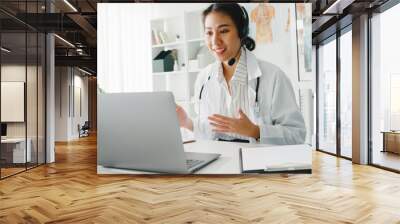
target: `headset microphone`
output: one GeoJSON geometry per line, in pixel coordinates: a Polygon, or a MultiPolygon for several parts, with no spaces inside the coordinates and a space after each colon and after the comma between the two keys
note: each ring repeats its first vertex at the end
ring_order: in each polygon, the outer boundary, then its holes
{"type": "Polygon", "coordinates": [[[228,65],[231,66],[234,64],[235,64],[236,59],[235,58],[231,58],[228,62],[228,65]]]}
{"type": "Polygon", "coordinates": [[[228,63],[229,66],[233,66],[235,64],[237,55],[240,53],[241,47],[240,47],[236,55],[229,60],[228,63]]]}

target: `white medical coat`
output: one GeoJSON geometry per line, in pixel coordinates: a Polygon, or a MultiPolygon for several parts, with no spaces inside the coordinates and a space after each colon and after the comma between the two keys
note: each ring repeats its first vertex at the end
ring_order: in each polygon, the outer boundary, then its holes
{"type": "MultiPolygon", "coordinates": [[[[256,59],[255,55],[246,49],[246,57],[248,77],[248,83],[249,111],[244,111],[251,121],[260,127],[260,140],[249,138],[252,143],[259,142],[265,144],[301,144],[305,142],[306,130],[304,120],[296,102],[294,91],[291,82],[281,69],[270,63],[256,59]],[[256,82],[258,76],[260,79],[258,94],[258,99],[259,111],[255,105],[256,90],[256,82]]],[[[218,73],[218,64],[222,62],[217,61],[208,66],[199,73],[195,85],[195,99],[196,97],[195,111],[197,115],[193,120],[194,127],[193,129],[196,139],[217,139],[219,134],[212,131],[212,127],[209,123],[208,116],[220,112],[220,99],[221,83],[217,81],[218,73]],[[203,90],[201,95],[201,99],[199,99],[200,92],[203,85],[203,90]]]]}

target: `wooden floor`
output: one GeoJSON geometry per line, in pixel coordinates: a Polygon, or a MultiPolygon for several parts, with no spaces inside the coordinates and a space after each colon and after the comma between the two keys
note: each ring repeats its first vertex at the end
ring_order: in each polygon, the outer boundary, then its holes
{"type": "Polygon", "coordinates": [[[400,154],[398,154],[390,152],[382,152],[378,150],[375,150],[373,156],[373,163],[379,165],[393,169],[398,170],[400,170],[400,154]]]}
{"type": "Polygon", "coordinates": [[[1,178],[5,178],[12,175],[18,174],[18,173],[26,171],[27,169],[31,169],[36,167],[37,166],[36,162],[35,164],[27,164],[27,167],[25,167],[25,164],[19,164],[18,167],[11,167],[1,168],[1,178]]]}
{"type": "Polygon", "coordinates": [[[26,170],[25,166],[24,168],[1,168],[1,177],[3,178],[17,173],[22,172],[26,170]]]}
{"type": "Polygon", "coordinates": [[[313,175],[294,175],[230,176],[102,176],[96,174],[96,139],[92,137],[65,144],[56,144],[56,163],[39,167],[0,181],[0,223],[178,223],[386,223],[400,223],[400,175],[368,166],[351,165],[351,162],[318,152],[314,153],[313,175]]]}

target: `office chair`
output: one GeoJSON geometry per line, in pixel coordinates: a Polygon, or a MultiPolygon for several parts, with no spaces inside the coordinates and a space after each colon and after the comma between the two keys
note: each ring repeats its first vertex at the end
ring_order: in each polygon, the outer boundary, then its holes
{"type": "Polygon", "coordinates": [[[89,121],[85,121],[85,122],[82,126],[81,128],[79,124],[78,123],[79,138],[82,137],[86,137],[90,134],[88,133],[90,128],[89,121]]]}

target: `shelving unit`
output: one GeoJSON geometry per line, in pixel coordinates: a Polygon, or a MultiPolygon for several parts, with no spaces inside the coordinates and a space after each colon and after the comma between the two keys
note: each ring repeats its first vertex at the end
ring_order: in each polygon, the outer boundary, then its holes
{"type": "Polygon", "coordinates": [[[188,43],[193,42],[203,42],[204,40],[204,38],[196,38],[194,39],[190,39],[186,42],[190,42],[188,43]]]}
{"type": "MultiPolygon", "coordinates": [[[[177,50],[178,66],[179,71],[161,72],[153,72],[153,91],[172,91],[178,104],[182,105],[188,112],[193,111],[194,84],[198,74],[202,68],[206,66],[210,60],[203,60],[202,67],[189,68],[189,60],[197,60],[197,56],[201,48],[204,48],[204,41],[201,17],[201,11],[185,11],[173,17],[157,18],[151,21],[151,28],[153,33],[158,33],[161,31],[165,37],[165,42],[160,43],[156,43],[152,39],[152,61],[162,50],[177,50]]],[[[208,53],[208,55],[204,55],[206,51],[203,49],[201,50],[203,57],[209,58],[213,56],[208,53]]]]}
{"type": "Polygon", "coordinates": [[[185,71],[173,71],[169,72],[153,72],[153,76],[163,76],[167,75],[180,74],[185,73],[185,71]]]}
{"type": "Polygon", "coordinates": [[[180,45],[184,43],[181,41],[176,41],[174,42],[167,43],[163,44],[160,44],[152,45],[152,48],[165,47],[169,47],[177,45],[180,45]]]}

